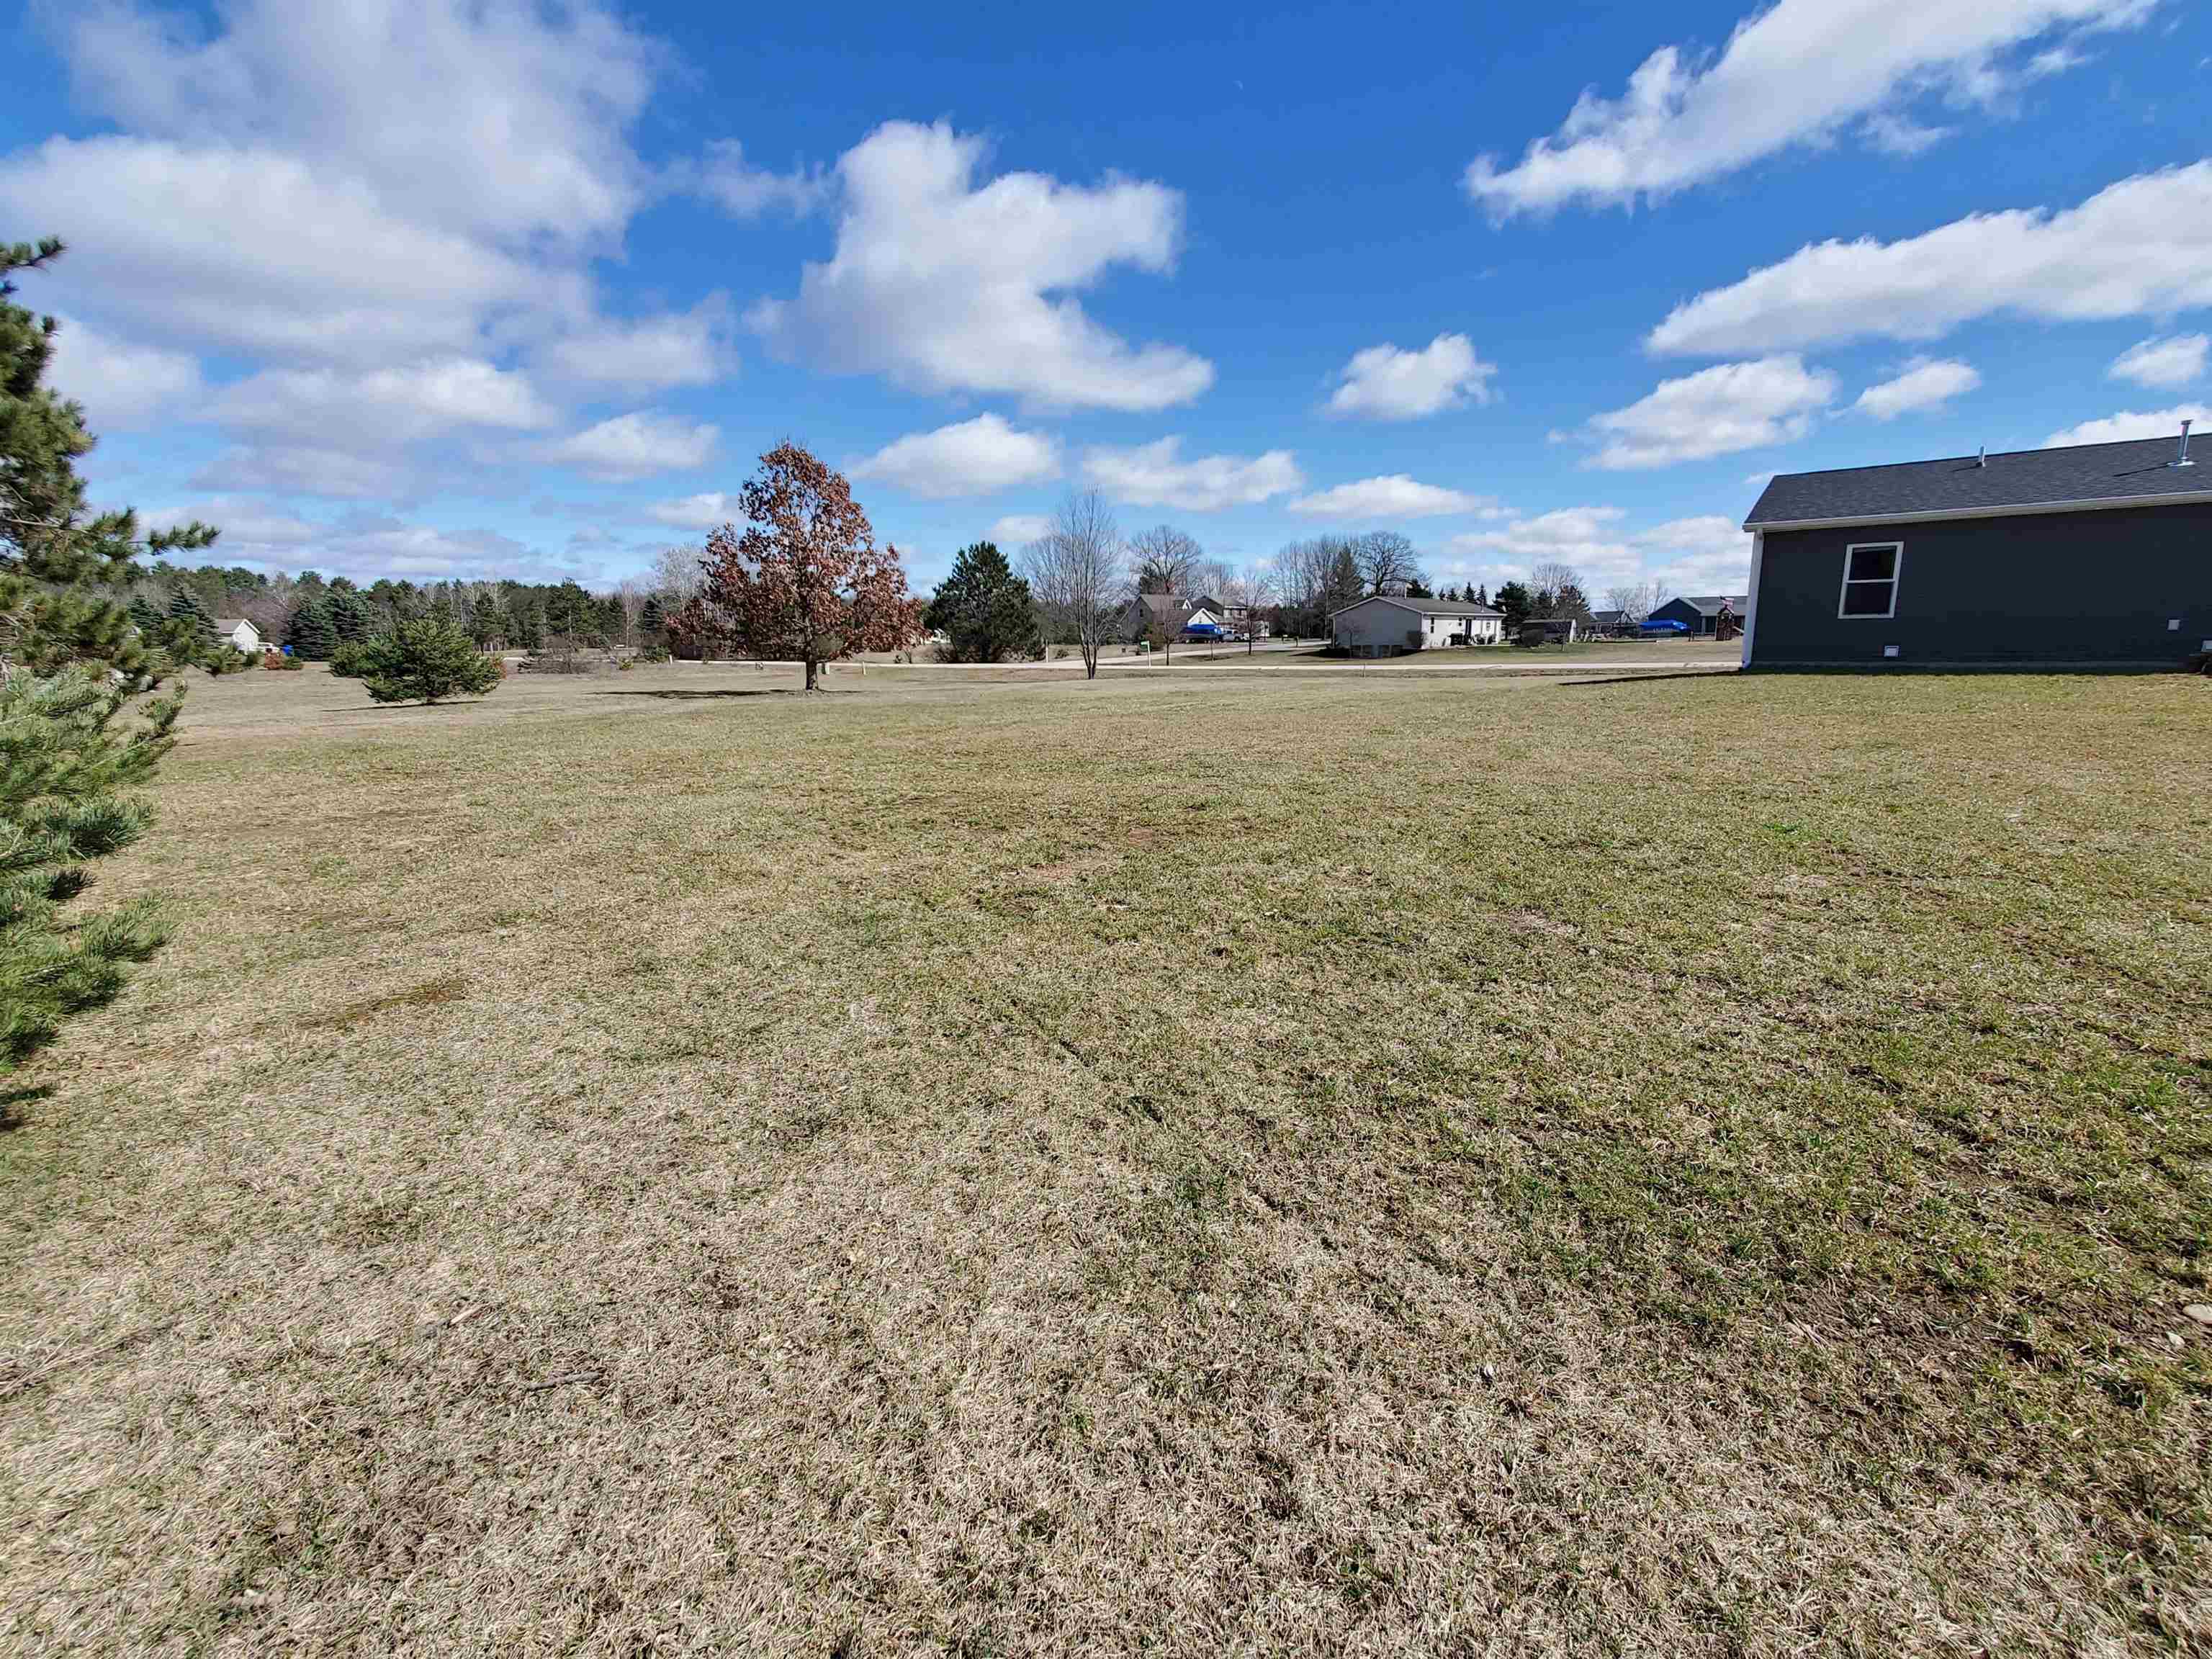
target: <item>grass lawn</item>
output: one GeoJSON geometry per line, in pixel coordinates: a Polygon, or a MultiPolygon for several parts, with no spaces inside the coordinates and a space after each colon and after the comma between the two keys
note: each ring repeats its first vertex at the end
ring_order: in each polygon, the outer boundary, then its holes
{"type": "Polygon", "coordinates": [[[253,675],[196,689],[155,831],[97,890],[166,892],[179,933],[118,1004],[76,1026],[0,1136],[0,1648],[9,1651],[959,1654],[2202,1653],[2212,1642],[2212,1334],[2181,1312],[2212,1291],[2212,686],[2187,678],[1713,678],[1574,686],[1547,678],[1182,672],[832,675],[829,697],[753,695],[794,677],[725,667],[508,683],[481,706],[383,712],[324,674],[253,675]]]}

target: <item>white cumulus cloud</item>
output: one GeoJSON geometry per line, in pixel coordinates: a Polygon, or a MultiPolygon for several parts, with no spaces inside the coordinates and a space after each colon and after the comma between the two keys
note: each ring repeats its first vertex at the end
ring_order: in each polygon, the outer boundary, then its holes
{"type": "Polygon", "coordinates": [[[2189,384],[2203,377],[2212,339],[2202,333],[2145,339],[2135,344],[2115,359],[2107,370],[2108,377],[2128,380],[2145,387],[2168,388],[2189,384]]]}
{"type": "Polygon", "coordinates": [[[1781,0],[1741,21],[1717,57],[1674,45],[1657,49],[1631,76],[1622,95],[1610,100],[1586,89],[1556,133],[1532,142],[1516,164],[1484,155],[1468,167],[1465,188],[1497,218],[1577,204],[1625,204],[1659,197],[1728,174],[1794,146],[1824,143],[1855,127],[1875,145],[1897,153],[1923,148],[1941,135],[1905,116],[1906,105],[1936,92],[1955,106],[1988,105],[2011,79],[2051,73],[2075,60],[2044,52],[2021,62],[2009,55],[2053,35],[2139,22],[2153,8],[2151,0],[1923,0],[1901,14],[1892,0],[1781,0]]]}
{"type": "Polygon", "coordinates": [[[1736,520],[1724,515],[1707,514],[1674,520],[1637,533],[1631,540],[1644,561],[1644,579],[1657,581],[1668,594],[1740,594],[1747,592],[1752,540],[1736,520]]]}
{"type": "Polygon", "coordinates": [[[195,347],[367,362],[433,349],[477,349],[483,320],[495,309],[535,305],[565,281],[558,268],[541,275],[493,242],[392,212],[365,182],[319,173],[298,157],[268,149],[192,149],[167,140],[116,136],[79,140],[58,137],[0,158],[0,216],[19,222],[67,225],[71,251],[53,272],[74,298],[145,337],[195,347]]]}
{"type": "Polygon", "coordinates": [[[654,522],[686,530],[713,530],[744,519],[741,500],[732,494],[714,490],[684,497],[657,501],[645,508],[645,516],[654,522]]]}
{"type": "Polygon", "coordinates": [[[1421,483],[1403,473],[1365,478],[1293,499],[1286,504],[1291,511],[1309,516],[1339,519],[1412,519],[1496,511],[1498,503],[1492,498],[1421,483]]]}
{"type": "Polygon", "coordinates": [[[1049,517],[1041,514],[1011,514],[1000,518],[994,522],[989,532],[990,539],[1004,549],[1023,546],[1042,538],[1051,531],[1052,522],[1049,517]]]}
{"type": "Polygon", "coordinates": [[[598,319],[550,343],[541,357],[550,373],[570,380],[641,392],[713,384],[735,371],[731,342],[732,319],[727,296],[716,292],[688,312],[664,313],[632,319],[598,319]]]}
{"type": "Polygon", "coordinates": [[[1981,377],[1970,365],[1957,360],[1919,360],[1909,364],[1895,377],[1865,388],[1852,407],[1880,421],[1887,422],[1903,414],[1936,408],[1981,385],[1981,377]]]}
{"type": "Polygon", "coordinates": [[[757,167],[745,160],[740,142],[725,139],[709,143],[696,174],[695,189],[738,217],[751,218],[776,209],[801,215],[812,211],[829,198],[834,180],[817,168],[797,168],[784,173],[757,167]]]}
{"type": "Polygon", "coordinates": [[[1795,355],[1779,355],[1747,362],[1720,364],[1678,379],[1662,380],[1653,392],[1630,406],[1595,416],[1589,424],[1602,444],[1591,464],[1614,470],[1657,467],[1793,440],[1808,432],[1815,416],[1832,404],[1837,390],[1836,377],[1823,369],[1809,368],[1795,355]]]}
{"type": "MultiPolygon", "coordinates": [[[[180,406],[221,429],[222,443],[194,486],[260,495],[414,501],[556,452],[606,477],[686,463],[711,448],[710,429],[626,416],[559,445],[519,446],[511,434],[565,430],[579,402],[611,386],[638,400],[667,387],[705,385],[731,372],[732,307],[720,293],[634,318],[605,316],[595,273],[648,201],[699,178],[744,171],[741,151],[709,147],[702,161],[643,161],[635,135],[671,56],[606,0],[386,0],[374,5],[300,5],[287,0],[233,0],[189,12],[137,0],[41,8],[93,137],[54,137],[0,153],[0,219],[63,232],[69,256],[26,283],[33,304],[52,295],[81,326],[63,347],[63,367],[110,428],[180,406]],[[222,359],[235,380],[213,390],[196,385],[195,361],[222,359]]],[[[387,532],[364,532],[347,545],[364,557],[404,550],[387,532]]]]}
{"type": "Polygon", "coordinates": [[[161,413],[196,398],[203,389],[198,362],[192,355],[129,343],[66,317],[59,317],[49,365],[48,383],[58,394],[82,404],[94,432],[142,428],[161,413]]]}
{"type": "Polygon", "coordinates": [[[1705,291],[1674,308],[1647,337],[1647,349],[1657,353],[1711,356],[1791,349],[1862,337],[1929,340],[1976,319],[2003,313],[2046,322],[2166,314],[2212,304],[2212,161],[2119,180],[2075,207],[2056,213],[2041,208],[1973,214],[1921,234],[1886,243],[1870,238],[1814,244],[1729,286],[1705,291]]]}
{"type": "Polygon", "coordinates": [[[2212,420],[2212,413],[2202,404],[2185,404],[2167,409],[2142,411],[2123,411],[2104,417],[2089,420],[2051,434],[2044,441],[2045,447],[2115,442],[2157,438],[2173,438],[2178,443],[2181,421],[2187,419],[2194,423],[2193,431],[2203,431],[2212,420]]]}
{"type": "Polygon", "coordinates": [[[993,412],[967,421],[903,436],[848,469],[854,478],[880,480],[922,499],[943,499],[981,495],[1055,477],[1060,469],[1058,446],[1047,434],[1018,429],[993,412]]]}
{"type": "Polygon", "coordinates": [[[1331,415],[1395,420],[1421,418],[1470,403],[1488,403],[1492,394],[1488,385],[1497,368],[1479,359],[1468,335],[1451,333],[1437,335],[1425,349],[1406,350],[1388,343],[1358,351],[1341,372],[1327,408],[1331,415]]]}
{"type": "Polygon", "coordinates": [[[890,122],[878,128],[838,161],[841,205],[836,251],[830,262],[807,264],[794,299],[763,301],[750,317],[773,349],[840,373],[878,373],[917,390],[1016,394],[1036,404],[1149,411],[1194,399],[1213,382],[1212,365],[1180,347],[1164,343],[1134,345],[1091,318],[1077,295],[1116,265],[1160,275],[1172,269],[1182,234],[1182,197],[1160,184],[1112,177],[1094,187],[1072,185],[1036,173],[1008,173],[977,184],[986,145],[945,125],[890,122]]]}
{"type": "Polygon", "coordinates": [[[712,424],[690,424],[655,410],[635,411],[605,420],[550,447],[546,459],[574,468],[597,480],[620,482],[702,465],[714,454],[719,429],[712,424]]]}
{"type": "Polygon", "coordinates": [[[1082,459],[1085,477],[1118,502],[1132,506],[1158,506],[1193,512],[1207,512],[1257,503],[1300,488],[1304,482],[1290,451],[1274,450],[1252,458],[1223,454],[1182,459],[1179,437],[1169,436],[1148,444],[1125,448],[1102,447],[1086,450],[1082,459]]]}
{"type": "Polygon", "coordinates": [[[474,358],[447,357],[408,365],[359,371],[324,368],[265,370],[223,388],[208,407],[210,419],[251,430],[312,434],[321,441],[343,437],[379,452],[469,427],[511,431],[542,430],[558,417],[524,374],[474,358]]]}
{"type": "Polygon", "coordinates": [[[1455,578],[1479,578],[1492,586],[1503,580],[1525,579],[1538,564],[1559,562],[1574,568],[1592,603],[1601,603],[1607,588],[1657,580],[1669,593],[1741,593],[1747,580],[1751,542],[1734,520],[1717,514],[1687,516],[1634,532],[1626,528],[1626,511],[1611,505],[1579,505],[1516,520],[1504,526],[1453,537],[1444,544],[1448,562],[1443,574],[1455,578]]]}
{"type": "Polygon", "coordinates": [[[1536,563],[1563,562],[1579,571],[1588,591],[1635,579],[1641,568],[1638,556],[1620,527],[1626,510],[1608,505],[1584,505],[1556,509],[1490,529],[1453,536],[1444,544],[1447,552],[1470,562],[1456,567],[1468,575],[1480,574],[1488,582],[1523,578],[1536,563]]]}

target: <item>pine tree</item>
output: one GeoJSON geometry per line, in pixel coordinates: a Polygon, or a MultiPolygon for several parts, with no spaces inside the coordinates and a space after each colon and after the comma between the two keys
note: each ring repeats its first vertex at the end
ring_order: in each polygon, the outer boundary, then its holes
{"type": "Polygon", "coordinates": [[[474,642],[481,648],[488,648],[494,641],[504,636],[505,623],[500,606],[488,592],[479,592],[476,596],[471,613],[470,631],[474,642]]]}
{"type": "Polygon", "coordinates": [[[212,642],[215,638],[215,630],[212,618],[190,586],[179,581],[173,590],[167,612],[170,619],[190,629],[212,642]]]}
{"type": "Polygon", "coordinates": [[[957,552],[948,579],[939,585],[923,615],[923,627],[947,635],[951,660],[963,662],[1000,662],[1041,654],[1041,638],[1036,605],[1027,581],[1015,575],[996,544],[986,540],[957,552]]]}
{"type": "Polygon", "coordinates": [[[508,623],[506,636],[510,646],[519,649],[535,652],[542,647],[544,633],[544,609],[537,596],[526,588],[515,587],[507,596],[508,623]]]}
{"type": "Polygon", "coordinates": [[[362,678],[372,700],[384,703],[414,700],[434,704],[442,698],[457,695],[482,696],[495,689],[503,676],[498,661],[477,651],[471,639],[449,620],[434,611],[402,623],[361,648],[362,678]]]}
{"type": "Polygon", "coordinates": [[[341,578],[332,584],[328,605],[337,638],[341,642],[364,640],[380,631],[375,609],[371,601],[341,578]]]}
{"type": "Polygon", "coordinates": [[[330,598],[320,593],[296,607],[289,622],[286,640],[295,655],[310,661],[328,661],[339,642],[330,598]]]}
{"type": "Polygon", "coordinates": [[[1516,580],[1502,585],[1493,603],[1504,616],[1504,629],[1506,636],[1510,641],[1516,637],[1522,626],[1534,612],[1535,598],[1525,585],[1516,580]]]}
{"type": "Polygon", "coordinates": [[[641,607],[637,625],[637,630],[641,642],[650,646],[661,644],[665,625],[664,611],[659,596],[653,594],[647,597],[641,607]]]}
{"type": "Polygon", "coordinates": [[[93,447],[80,410],[43,386],[57,325],[12,303],[12,272],[44,267],[63,252],[57,240],[0,247],[0,1076],[15,1071],[55,1037],[70,1016],[112,1000],[124,982],[124,968],[158,949],[164,932],[149,900],[86,919],[64,909],[90,883],[89,863],[138,840],[152,821],[149,805],[130,792],[147,781],[172,744],[182,689],[155,695],[185,661],[218,662],[189,628],[134,617],[128,599],[140,551],[207,546],[216,532],[198,523],[143,538],[131,512],[92,514],[75,462],[93,447]]]}

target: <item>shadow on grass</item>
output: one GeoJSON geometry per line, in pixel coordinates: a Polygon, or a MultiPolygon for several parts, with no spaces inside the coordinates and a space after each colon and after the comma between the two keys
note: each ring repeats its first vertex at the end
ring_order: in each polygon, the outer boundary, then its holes
{"type": "Polygon", "coordinates": [[[1643,671],[1586,679],[1563,679],[1559,684],[1565,688],[1614,685],[1651,683],[1673,680],[1727,678],[1736,675],[1741,672],[1732,665],[1703,669],[1686,669],[1660,672],[1643,671]]]}
{"type": "MultiPolygon", "coordinates": [[[[598,691],[591,695],[685,701],[752,697],[802,697],[811,695],[799,687],[758,687],[755,688],[720,688],[706,690],[657,689],[653,690],[614,690],[598,691]]],[[[811,694],[816,696],[859,695],[855,692],[824,687],[811,694]]]]}
{"type": "Polygon", "coordinates": [[[22,1121],[15,1109],[23,1104],[43,1101],[52,1097],[54,1089],[50,1085],[33,1085],[0,1091],[0,1133],[20,1127],[22,1121]]]}

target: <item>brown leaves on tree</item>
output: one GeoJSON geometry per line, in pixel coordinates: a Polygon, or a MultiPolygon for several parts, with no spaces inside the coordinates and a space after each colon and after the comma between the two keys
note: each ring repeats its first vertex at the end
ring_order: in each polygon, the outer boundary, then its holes
{"type": "Polygon", "coordinates": [[[919,637],[922,601],[909,595],[896,547],[876,548],[869,520],[854,500],[847,479],[800,446],[786,441],[763,456],[760,471],[742,487],[746,524],[742,532],[727,525],[709,537],[702,562],[707,581],[698,599],[669,620],[672,635],[697,647],[718,639],[755,658],[799,660],[805,664],[806,689],[817,689],[819,665],[858,651],[895,651],[919,637]]]}

